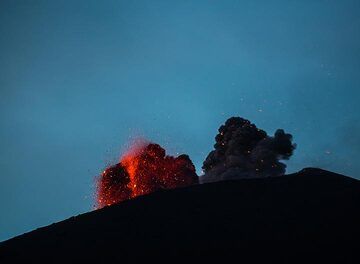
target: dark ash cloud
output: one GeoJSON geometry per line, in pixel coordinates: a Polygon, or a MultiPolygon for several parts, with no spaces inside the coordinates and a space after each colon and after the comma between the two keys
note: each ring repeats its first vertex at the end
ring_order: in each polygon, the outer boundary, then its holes
{"type": "Polygon", "coordinates": [[[287,133],[283,129],[278,129],[273,136],[268,136],[266,132],[258,128],[248,120],[238,117],[231,117],[219,128],[219,132],[215,138],[214,150],[210,152],[203,164],[202,168],[205,174],[201,178],[201,182],[208,182],[231,179],[263,177],[279,176],[284,174],[287,166],[279,160],[288,160],[293,153],[296,145],[292,143],[292,135],[287,133]]]}

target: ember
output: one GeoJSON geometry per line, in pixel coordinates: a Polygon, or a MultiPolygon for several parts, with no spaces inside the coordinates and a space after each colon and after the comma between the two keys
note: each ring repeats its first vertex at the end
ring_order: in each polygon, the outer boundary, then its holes
{"type": "Polygon", "coordinates": [[[188,155],[181,155],[177,157],[167,156],[164,149],[160,145],[152,143],[145,143],[135,145],[122,156],[119,163],[106,169],[98,179],[97,186],[97,208],[99,208],[136,197],[140,195],[148,194],[161,189],[171,189],[179,187],[183,187],[198,183],[198,176],[196,175],[195,168],[188,155]]]}

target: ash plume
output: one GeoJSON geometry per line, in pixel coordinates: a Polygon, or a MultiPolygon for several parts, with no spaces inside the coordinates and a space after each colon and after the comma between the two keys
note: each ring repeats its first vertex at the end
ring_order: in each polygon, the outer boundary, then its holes
{"type": "Polygon", "coordinates": [[[286,165],[279,160],[288,160],[292,155],[296,145],[292,143],[292,135],[284,132],[282,129],[278,129],[273,136],[268,136],[266,132],[258,128],[248,120],[238,117],[231,117],[219,128],[219,132],[215,138],[214,150],[209,153],[203,164],[202,168],[205,174],[199,179],[202,183],[231,179],[265,177],[278,176],[285,174],[286,165]]]}
{"type": "Polygon", "coordinates": [[[165,150],[160,145],[152,143],[141,143],[140,145],[136,144],[131,147],[127,152],[123,154],[118,164],[111,166],[105,170],[97,180],[97,208],[103,207],[139,196],[151,193],[161,189],[170,189],[187,186],[198,183],[198,177],[195,171],[195,168],[189,156],[183,154],[177,157],[167,156],[165,150]]]}

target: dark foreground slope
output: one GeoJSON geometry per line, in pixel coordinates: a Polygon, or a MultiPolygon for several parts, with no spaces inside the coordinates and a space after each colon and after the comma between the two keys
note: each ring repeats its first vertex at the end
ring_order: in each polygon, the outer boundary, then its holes
{"type": "Polygon", "coordinates": [[[9,240],[0,244],[0,263],[136,263],[143,260],[149,263],[154,261],[172,263],[181,260],[201,262],[234,258],[234,263],[245,261],[275,263],[313,262],[324,263],[360,263],[359,253],[360,236],[360,181],[336,174],[316,169],[306,169],[298,173],[276,178],[231,181],[199,185],[187,188],[160,192],[75,217],[34,231],[9,240]]]}

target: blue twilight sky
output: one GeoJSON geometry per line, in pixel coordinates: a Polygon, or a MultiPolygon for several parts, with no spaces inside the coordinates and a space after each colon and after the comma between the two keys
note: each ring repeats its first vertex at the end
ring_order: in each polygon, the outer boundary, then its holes
{"type": "Polygon", "coordinates": [[[95,176],[108,164],[116,161],[129,140],[137,136],[143,136],[166,147],[170,154],[181,152],[189,154],[199,171],[203,160],[212,147],[217,129],[228,117],[235,115],[247,118],[271,134],[279,127],[293,134],[298,147],[292,159],[287,162],[289,173],[308,166],[316,166],[359,178],[360,115],[358,106],[360,97],[360,1],[290,1],[168,1],[61,1],[1,0],[0,5],[0,197],[0,241],[30,230],[92,209],[95,176]]]}

